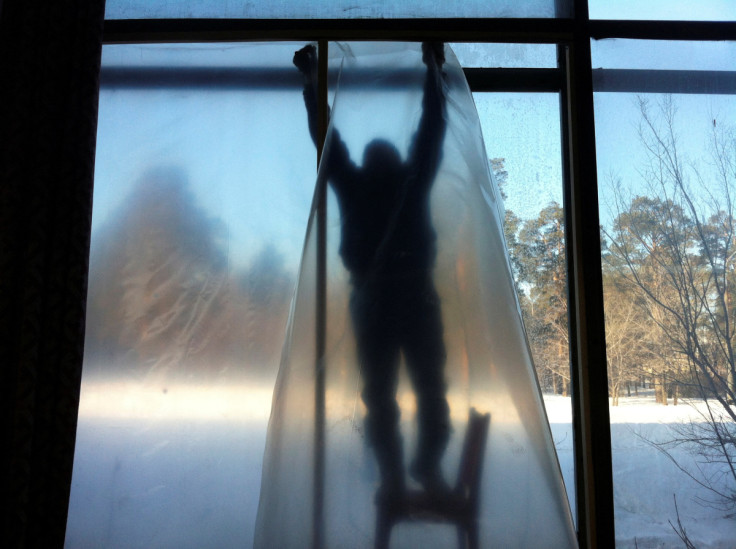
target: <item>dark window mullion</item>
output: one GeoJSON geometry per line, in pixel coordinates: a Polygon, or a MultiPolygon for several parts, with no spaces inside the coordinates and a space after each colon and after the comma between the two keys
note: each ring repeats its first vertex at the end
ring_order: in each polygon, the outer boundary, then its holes
{"type": "MultiPolygon", "coordinates": [[[[208,67],[183,67],[150,66],[146,67],[102,67],[100,74],[100,87],[113,87],[117,89],[185,88],[190,89],[206,88],[211,92],[216,85],[216,90],[270,90],[291,89],[302,86],[302,79],[294,68],[208,67]]],[[[464,73],[473,92],[558,92],[563,88],[564,72],[554,68],[465,68],[464,73]]],[[[404,71],[396,71],[395,75],[389,77],[382,84],[385,88],[406,86],[411,80],[411,74],[404,71]]],[[[331,85],[337,78],[337,72],[333,71],[329,76],[331,85]]],[[[360,84],[360,73],[350,85],[360,84]]],[[[371,81],[372,73],[366,72],[367,81],[371,81]]]]}
{"type": "Polygon", "coordinates": [[[103,43],[212,42],[224,42],[264,40],[286,40],[307,41],[320,39],[333,41],[348,40],[422,41],[427,40],[439,40],[448,42],[545,43],[553,44],[568,41],[572,35],[572,23],[570,19],[500,18],[426,18],[422,19],[201,19],[145,19],[105,20],[103,32],[103,43]]]}
{"type": "Polygon", "coordinates": [[[591,549],[613,547],[615,543],[610,426],[602,285],[600,237],[598,208],[595,136],[589,27],[587,4],[581,1],[575,5],[575,30],[573,39],[567,48],[561,48],[561,65],[566,68],[567,79],[563,101],[563,128],[567,129],[562,150],[566,155],[565,198],[571,349],[573,388],[573,427],[575,435],[576,484],[579,540],[581,547],[591,549]]]}
{"type": "Polygon", "coordinates": [[[592,73],[593,89],[597,92],[658,93],[697,94],[736,94],[736,71],[688,70],[615,69],[594,69],[592,73]]]}
{"type": "Polygon", "coordinates": [[[589,24],[589,38],[595,39],[616,38],[670,40],[706,41],[736,40],[736,22],[681,21],[653,21],[631,20],[591,20],[589,24]]]}

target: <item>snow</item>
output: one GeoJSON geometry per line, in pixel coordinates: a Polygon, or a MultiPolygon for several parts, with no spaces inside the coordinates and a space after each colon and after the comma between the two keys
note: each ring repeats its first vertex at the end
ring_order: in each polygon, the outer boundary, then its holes
{"type": "MultiPolygon", "coordinates": [[[[251,547],[260,489],[260,478],[271,391],[265,387],[227,386],[198,389],[184,385],[153,389],[120,382],[85,386],[80,407],[75,464],[66,543],[69,548],[106,547],[126,548],[251,547]]],[[[610,408],[612,437],[617,547],[648,548],[683,547],[668,521],[676,522],[674,499],[675,494],[682,522],[698,549],[722,549],[736,547],[736,522],[730,513],[702,505],[696,498],[709,495],[646,441],[668,440],[670,424],[700,418],[688,404],[661,406],[648,396],[622,398],[619,406],[610,408]]],[[[570,398],[545,395],[545,403],[568,491],[574,486],[570,398]]],[[[692,463],[692,456],[683,449],[675,449],[672,456],[683,463],[692,463]]]]}
{"type": "MultiPolygon", "coordinates": [[[[671,426],[678,423],[703,420],[697,410],[703,408],[703,402],[681,403],[677,406],[657,404],[650,393],[637,397],[621,397],[619,406],[609,406],[611,427],[615,518],[617,547],[646,549],[655,548],[684,547],[669,522],[676,524],[675,495],[682,524],[698,549],[723,549],[736,547],[736,524],[734,510],[728,512],[703,505],[698,499],[712,499],[712,495],[689,478],[666,456],[653,447],[649,442],[663,442],[672,439],[671,426]]],[[[573,488],[573,442],[570,424],[570,398],[546,395],[545,403],[568,492],[573,488]]],[[[684,447],[671,450],[672,457],[685,466],[693,465],[693,457],[684,447]]]]}

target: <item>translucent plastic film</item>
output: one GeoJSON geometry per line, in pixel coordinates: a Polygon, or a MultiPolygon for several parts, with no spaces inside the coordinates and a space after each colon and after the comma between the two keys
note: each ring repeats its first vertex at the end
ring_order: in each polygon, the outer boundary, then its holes
{"type": "Polygon", "coordinates": [[[103,48],[84,364],[65,547],[72,549],[97,547],[179,549],[186,547],[250,547],[253,538],[268,417],[310,208],[316,156],[305,121],[289,114],[303,108],[299,74],[291,74],[294,45],[280,43],[107,45],[103,48]]]}
{"type": "MultiPolygon", "coordinates": [[[[450,49],[413,44],[372,44],[332,47],[332,57],[344,57],[317,183],[327,187],[324,265],[321,261],[318,200],[313,209],[270,419],[255,539],[257,548],[346,547],[454,547],[459,531],[471,538],[476,524],[480,547],[577,547],[576,539],[560,470],[529,352],[501,228],[503,206],[491,178],[475,106],[461,70],[450,49]],[[487,439],[468,427],[471,413],[491,415],[487,439]],[[326,273],[324,293],[318,283],[322,267],[326,273]]],[[[313,61],[304,50],[294,60],[305,75],[305,105],[313,118],[316,105],[310,81],[313,61]]]]}

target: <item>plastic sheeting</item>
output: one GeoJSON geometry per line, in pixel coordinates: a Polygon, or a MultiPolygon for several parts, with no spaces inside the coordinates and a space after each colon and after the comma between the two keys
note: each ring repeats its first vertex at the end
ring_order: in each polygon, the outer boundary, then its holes
{"type": "MultiPolygon", "coordinates": [[[[418,370],[433,352],[443,371],[452,430],[441,462],[443,477],[454,486],[470,408],[492,415],[482,471],[479,520],[481,547],[577,547],[576,537],[562,479],[522,323],[502,231],[503,207],[491,177],[473,99],[458,63],[447,46],[444,81],[446,133],[440,141],[439,167],[432,183],[428,211],[431,217],[422,221],[437,237],[417,236],[414,242],[406,236],[417,223],[412,212],[411,176],[401,184],[389,213],[380,197],[387,196],[380,179],[363,178],[363,210],[352,207],[336,181],[335,156],[343,155],[342,140],[359,173],[364,174],[363,150],[378,137],[394,144],[407,165],[416,152],[415,136],[420,135],[426,72],[420,44],[354,44],[331,49],[344,57],[317,183],[318,187],[328,181],[326,236],[325,355],[317,361],[318,253],[317,210],[312,212],[270,419],[255,540],[256,548],[306,548],[316,536],[322,547],[373,547],[376,524],[376,493],[381,484],[375,440],[369,435],[363,394],[367,380],[365,345],[374,340],[365,337],[366,316],[385,314],[386,346],[401,345],[401,364],[396,391],[405,472],[411,468],[420,439],[431,435],[417,428],[417,393],[425,392],[417,374],[407,375],[407,365],[418,370]],[[442,329],[438,330],[406,327],[426,325],[426,310],[411,305],[412,283],[427,300],[434,300],[432,286],[437,293],[442,329]],[[382,280],[393,277],[412,282],[386,282],[366,298],[365,279],[382,280]],[[375,252],[365,267],[356,266],[354,246],[375,252]],[[356,220],[356,213],[372,207],[375,200],[375,215],[367,221],[356,220]],[[380,291],[390,286],[398,305],[387,305],[380,291]],[[407,342],[415,335],[429,351],[423,353],[407,342]],[[430,280],[428,288],[416,271],[422,264],[430,280]],[[424,260],[402,260],[419,255],[429,249],[424,260]],[[364,334],[356,339],[356,325],[364,334]]],[[[407,521],[392,528],[391,547],[453,547],[457,542],[454,527],[407,521]]],[[[417,488],[407,471],[405,478],[408,488],[417,488]]],[[[418,171],[434,159],[420,158],[418,171]]]]}
{"type": "Polygon", "coordinates": [[[316,155],[305,120],[290,115],[303,109],[300,81],[290,59],[297,44],[248,42],[237,44],[116,44],[103,47],[84,363],[66,535],[67,548],[90,547],[180,549],[185,547],[250,548],[253,540],[268,419],[312,197],[316,155]]]}

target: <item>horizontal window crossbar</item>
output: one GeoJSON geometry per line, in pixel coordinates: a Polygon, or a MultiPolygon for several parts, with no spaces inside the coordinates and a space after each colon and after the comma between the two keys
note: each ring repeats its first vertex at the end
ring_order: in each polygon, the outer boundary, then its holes
{"type": "Polygon", "coordinates": [[[705,41],[736,40],[736,22],[679,21],[593,20],[588,23],[590,37],[594,39],[616,38],[639,39],[705,41]]]}
{"type": "MultiPolygon", "coordinates": [[[[100,74],[101,88],[134,89],[172,88],[208,89],[208,91],[301,89],[304,80],[295,68],[208,67],[172,67],[152,66],[148,67],[102,67],[100,74]]],[[[563,78],[559,69],[474,69],[464,69],[472,91],[554,92],[561,90],[563,78]]],[[[381,89],[401,88],[416,82],[424,73],[412,75],[411,71],[397,70],[381,79],[381,89]]],[[[351,73],[351,79],[344,85],[373,85],[376,74],[371,71],[351,73]]],[[[331,71],[330,82],[333,86],[337,78],[337,71],[331,71]]]]}
{"type": "MultiPolygon", "coordinates": [[[[301,75],[294,69],[286,68],[208,67],[103,67],[100,73],[101,88],[110,87],[125,89],[174,88],[208,89],[212,91],[245,90],[272,90],[301,88],[303,84],[301,75]]],[[[635,69],[593,69],[593,91],[602,92],[711,94],[736,94],[736,71],[639,70],[635,69]]],[[[559,92],[563,85],[563,75],[559,69],[466,68],[464,71],[471,89],[478,92],[559,92]]],[[[383,89],[402,88],[417,80],[407,71],[396,71],[381,81],[383,89]]],[[[347,85],[372,84],[374,75],[370,70],[362,75],[354,73],[347,85]]],[[[330,77],[331,84],[335,83],[337,75],[334,70],[330,77]]]]}
{"type": "Polygon", "coordinates": [[[294,89],[303,87],[303,78],[297,69],[268,68],[218,67],[172,67],[162,66],[140,67],[116,67],[102,67],[100,74],[100,85],[103,89],[107,87],[122,89],[180,88],[195,89],[208,89],[208,91],[249,90],[267,90],[294,89]]]}
{"type": "Polygon", "coordinates": [[[141,19],[105,20],[103,43],[202,42],[224,42],[262,40],[405,40],[409,41],[438,40],[457,42],[570,43],[574,36],[598,39],[617,38],[671,40],[736,40],[736,22],[604,20],[593,20],[578,24],[573,20],[565,18],[428,18],[424,19],[141,19]]]}
{"type": "Polygon", "coordinates": [[[593,69],[593,92],[669,93],[694,94],[736,94],[736,71],[663,70],[619,69],[593,69]]]}
{"type": "Polygon", "coordinates": [[[559,69],[513,68],[496,69],[476,68],[465,68],[464,72],[472,92],[559,92],[563,89],[564,79],[563,71],[559,69]]]}
{"type": "Polygon", "coordinates": [[[143,19],[105,20],[103,42],[107,44],[120,43],[183,42],[227,42],[269,40],[296,40],[305,41],[328,40],[375,40],[412,41],[435,40],[458,42],[558,43],[571,40],[574,23],[570,19],[506,18],[427,18],[423,19],[143,19]]]}

